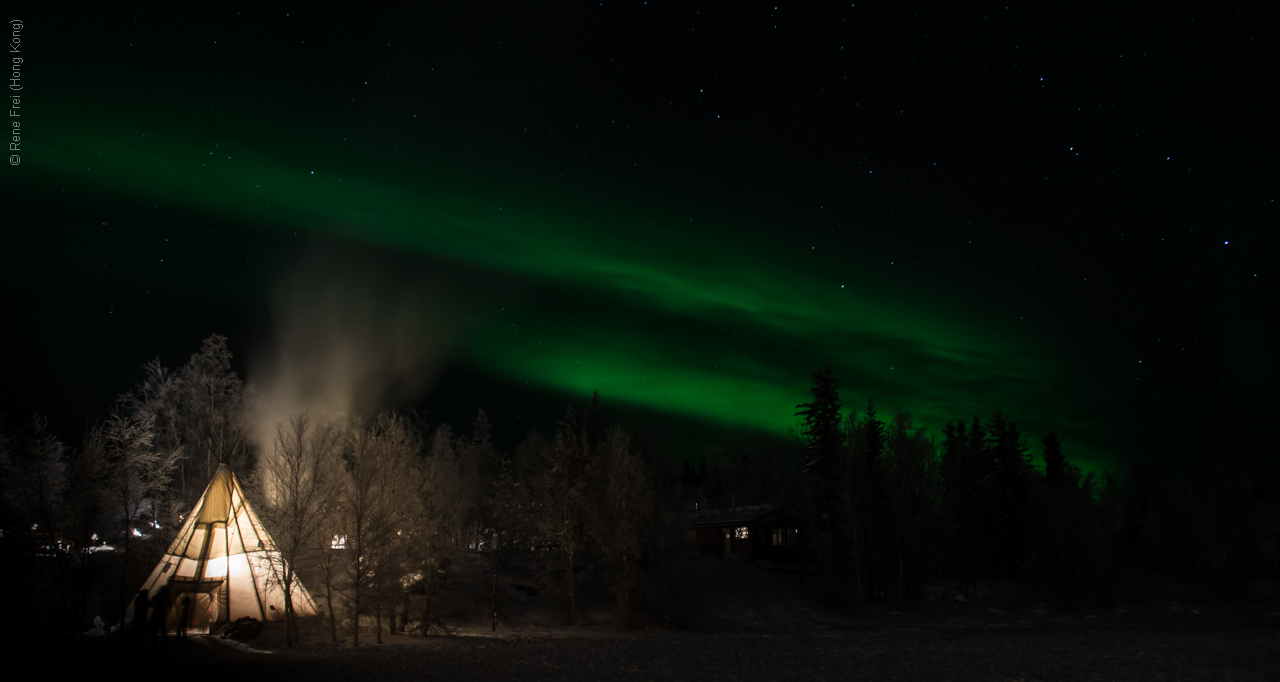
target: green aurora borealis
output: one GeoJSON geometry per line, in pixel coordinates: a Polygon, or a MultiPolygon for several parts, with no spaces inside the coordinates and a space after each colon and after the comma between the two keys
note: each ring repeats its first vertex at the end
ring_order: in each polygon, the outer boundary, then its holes
{"type": "MultiPolygon", "coordinates": [[[[68,187],[141,205],[154,204],[208,218],[211,214],[272,233],[315,232],[458,264],[482,277],[509,278],[519,290],[498,298],[455,290],[447,295],[472,313],[450,356],[493,377],[581,396],[598,389],[608,400],[778,435],[795,423],[794,406],[808,398],[809,375],[829,361],[840,379],[846,409],[859,408],[873,395],[883,418],[903,408],[936,434],[944,422],[1000,409],[1021,424],[1034,452],[1043,433],[1056,429],[1086,469],[1114,461],[1106,425],[1097,421],[1083,376],[1036,327],[993,321],[961,288],[923,284],[886,266],[854,268],[824,253],[821,245],[784,249],[755,230],[764,218],[726,218],[664,206],[663,200],[598,181],[558,194],[546,191],[545,170],[517,160],[488,175],[484,159],[470,159],[460,171],[452,169],[444,152],[414,170],[384,162],[411,152],[353,149],[336,130],[307,147],[281,114],[254,119],[252,136],[194,121],[149,119],[146,106],[135,105],[105,124],[102,116],[64,118],[33,132],[23,171],[35,191],[49,194],[68,187]]],[[[230,277],[219,297],[252,295],[230,277]]]]}

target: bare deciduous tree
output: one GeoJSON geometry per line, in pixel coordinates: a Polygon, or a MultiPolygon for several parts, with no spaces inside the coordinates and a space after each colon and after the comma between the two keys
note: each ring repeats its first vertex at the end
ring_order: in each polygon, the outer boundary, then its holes
{"type": "Polygon", "coordinates": [[[633,624],[631,613],[632,594],[640,569],[639,563],[646,538],[652,528],[654,499],[648,466],[621,428],[615,427],[610,434],[597,467],[598,493],[596,513],[591,515],[591,534],[602,551],[605,559],[614,569],[616,577],[619,617],[629,630],[633,624]]]}
{"type": "Polygon", "coordinates": [[[548,444],[537,432],[531,431],[518,447],[514,454],[501,460],[493,498],[493,517],[495,525],[494,545],[500,565],[509,563],[530,550],[537,533],[534,495],[532,483],[541,469],[543,453],[548,444]]]}
{"type": "Polygon", "coordinates": [[[287,427],[279,425],[273,448],[260,459],[256,482],[263,500],[262,510],[264,519],[269,525],[278,553],[272,557],[272,579],[281,589],[284,596],[286,623],[286,644],[292,647],[298,643],[293,597],[297,582],[297,569],[325,544],[320,532],[326,529],[331,500],[337,485],[337,458],[340,439],[338,431],[328,424],[313,425],[305,414],[292,417],[287,427]]]}
{"type": "Polygon", "coordinates": [[[365,607],[364,601],[372,571],[372,562],[368,560],[369,545],[374,539],[376,529],[372,528],[375,522],[377,498],[377,457],[370,446],[368,434],[361,429],[351,435],[344,456],[343,469],[342,504],[345,514],[347,558],[345,589],[345,595],[352,608],[353,620],[353,645],[359,647],[359,619],[365,607]]]}
{"type": "Polygon", "coordinates": [[[108,477],[122,540],[119,546],[122,552],[122,562],[120,592],[120,607],[123,614],[130,594],[129,585],[135,581],[129,570],[136,538],[146,538],[157,529],[159,497],[170,484],[177,463],[182,454],[181,447],[174,450],[160,450],[154,447],[154,418],[150,417],[140,419],[116,409],[108,419],[102,431],[105,447],[108,477]],[[143,523],[148,533],[138,529],[143,523]]]}
{"type": "Polygon", "coordinates": [[[97,545],[101,540],[100,534],[108,525],[106,521],[107,500],[104,495],[108,473],[104,440],[101,436],[101,426],[88,433],[83,446],[72,452],[67,461],[64,501],[67,533],[77,551],[74,554],[76,566],[72,616],[78,628],[88,620],[91,597],[96,591],[96,585],[102,572],[102,556],[97,545]]]}
{"type": "MultiPolygon", "coordinates": [[[[186,409],[184,397],[184,388],[180,379],[163,367],[158,356],[143,366],[144,378],[133,390],[120,397],[122,405],[136,421],[151,421],[154,447],[170,450],[175,450],[187,443],[184,421],[186,409]]],[[[188,510],[209,477],[198,481],[191,481],[193,490],[189,492],[186,462],[190,457],[185,456],[179,461],[176,473],[178,498],[188,510]]],[[[189,455],[189,449],[184,448],[184,454],[189,455]]]]}
{"type": "Polygon", "coordinates": [[[370,437],[377,464],[376,497],[376,511],[371,519],[367,558],[372,564],[372,581],[369,587],[374,609],[376,642],[382,643],[382,628],[388,605],[397,604],[405,567],[406,532],[410,518],[411,482],[415,456],[421,449],[421,439],[404,417],[384,412],[375,421],[370,430],[370,437]]]}
{"type": "Polygon", "coordinates": [[[543,452],[545,468],[535,481],[535,500],[538,532],[542,540],[560,553],[566,564],[565,587],[569,603],[569,625],[577,625],[576,582],[576,561],[586,545],[585,523],[588,507],[588,482],[589,448],[587,429],[582,418],[571,408],[562,422],[554,440],[543,452]]]}
{"type": "Polygon", "coordinates": [[[891,570],[894,575],[896,597],[899,602],[905,601],[913,590],[913,582],[918,582],[926,540],[926,534],[939,509],[942,485],[941,470],[935,455],[935,442],[927,437],[923,428],[915,427],[909,413],[899,412],[891,424],[883,457],[885,522],[893,557],[891,570]]]}
{"type": "Polygon", "coordinates": [[[241,381],[231,369],[232,355],[229,350],[227,338],[216,333],[204,340],[200,351],[192,355],[188,362],[179,372],[183,391],[182,408],[186,438],[193,459],[191,463],[197,467],[203,465],[205,480],[211,477],[218,464],[223,463],[247,470],[252,469],[251,453],[246,436],[246,425],[243,418],[244,388],[241,381]],[[203,461],[198,458],[199,452],[204,454],[203,461]]]}
{"type": "Polygon", "coordinates": [[[348,549],[346,596],[352,608],[354,645],[359,646],[359,619],[372,605],[377,621],[377,638],[381,637],[381,611],[389,578],[395,575],[395,550],[405,523],[404,512],[410,457],[416,449],[412,435],[401,418],[384,414],[377,419],[370,429],[358,429],[353,431],[344,455],[342,496],[348,549]]]}
{"type": "Polygon", "coordinates": [[[442,577],[452,568],[456,555],[464,549],[470,513],[474,505],[474,490],[454,451],[451,431],[446,424],[436,429],[429,449],[418,459],[414,478],[415,490],[410,525],[409,556],[420,577],[419,586],[424,590],[420,633],[425,636],[438,629],[439,622],[433,611],[434,598],[442,577]]]}
{"type": "Polygon", "coordinates": [[[4,478],[5,505],[18,512],[14,516],[24,531],[30,530],[37,546],[37,553],[53,559],[51,582],[55,584],[60,617],[65,623],[70,611],[66,593],[69,553],[63,534],[63,511],[65,480],[65,445],[47,428],[47,419],[35,415],[28,427],[21,432],[18,441],[0,449],[0,474],[4,478]]]}
{"type": "Polygon", "coordinates": [[[174,508],[184,511],[191,508],[219,463],[226,463],[239,470],[251,471],[251,449],[245,436],[244,387],[231,368],[231,355],[225,337],[215,334],[204,340],[201,348],[177,373],[166,370],[157,358],[144,365],[144,378],[133,390],[122,396],[122,407],[140,421],[151,420],[155,448],[164,451],[183,451],[175,474],[178,480],[171,491],[165,491],[174,508]]]}
{"type": "Polygon", "coordinates": [[[457,439],[455,450],[467,478],[473,480],[475,498],[472,511],[472,521],[467,546],[478,551],[490,551],[497,548],[498,540],[499,499],[504,479],[505,461],[491,441],[491,426],[485,412],[481,408],[474,419],[470,437],[457,439]]]}
{"type": "Polygon", "coordinates": [[[331,504],[325,535],[330,537],[326,543],[322,536],[323,549],[312,566],[318,579],[317,584],[321,594],[325,598],[332,642],[338,642],[337,619],[335,608],[336,600],[344,590],[344,581],[346,574],[346,553],[347,536],[345,529],[343,512],[339,502],[331,504]]]}

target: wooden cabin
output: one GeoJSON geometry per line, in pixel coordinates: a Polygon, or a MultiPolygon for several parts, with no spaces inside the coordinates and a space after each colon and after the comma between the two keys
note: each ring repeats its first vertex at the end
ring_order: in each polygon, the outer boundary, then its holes
{"type": "Polygon", "coordinates": [[[691,537],[702,554],[728,559],[747,560],[798,561],[801,544],[799,523],[792,511],[768,505],[754,505],[728,508],[703,508],[693,512],[691,537]]]}

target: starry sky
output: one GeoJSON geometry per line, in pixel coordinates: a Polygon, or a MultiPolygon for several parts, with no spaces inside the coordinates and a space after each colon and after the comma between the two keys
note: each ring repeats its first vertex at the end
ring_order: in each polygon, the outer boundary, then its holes
{"type": "Polygon", "coordinates": [[[1119,470],[1139,459],[1276,466],[1263,426],[1275,412],[1275,119],[1262,18],[1234,8],[1172,7],[1158,15],[1111,5],[834,3],[469,3],[386,10],[335,3],[181,9],[87,10],[21,5],[21,163],[6,168],[1,270],[6,419],[39,410],[73,434],[137,381],[148,358],[179,366],[211,332],[229,336],[240,374],[264,386],[287,356],[322,379],[336,356],[312,353],[307,344],[334,344],[367,357],[361,409],[413,405],[459,425],[485,406],[509,448],[528,428],[550,429],[565,403],[599,390],[612,418],[668,430],[672,448],[691,458],[729,442],[784,440],[813,373],[830,362],[850,409],[874,398],[883,417],[905,409],[927,428],[1001,409],[1032,438],[1056,430],[1070,455],[1092,470],[1119,470]]]}

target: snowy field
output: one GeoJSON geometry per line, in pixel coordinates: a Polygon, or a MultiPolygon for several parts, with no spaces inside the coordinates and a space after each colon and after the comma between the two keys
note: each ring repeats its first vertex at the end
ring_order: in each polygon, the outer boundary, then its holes
{"type": "MultiPolygon", "coordinates": [[[[648,633],[631,636],[590,632],[556,636],[488,638],[479,636],[421,639],[393,636],[380,646],[257,653],[203,637],[157,654],[144,652],[145,669],[181,670],[202,679],[241,680],[548,680],[735,680],[748,681],[807,680],[1107,680],[1280,680],[1280,629],[1177,627],[1168,629],[1027,627],[1020,628],[887,626],[878,628],[799,634],[735,633],[648,633]]],[[[83,650],[84,654],[119,655],[118,644],[106,651],[99,644],[83,650]]]]}
{"type": "Polygon", "coordinates": [[[475,607],[492,583],[477,580],[476,592],[450,624],[453,635],[427,637],[385,633],[379,645],[372,630],[361,630],[361,648],[352,648],[348,631],[335,643],[325,621],[310,618],[301,625],[302,647],[285,650],[281,624],[269,624],[261,636],[244,646],[208,636],[157,648],[124,646],[107,638],[82,638],[74,644],[76,665],[89,675],[98,662],[130,660],[135,670],[182,670],[182,677],[237,682],[252,680],[328,680],[394,682],[417,680],[546,680],[550,681],[711,680],[762,681],[876,680],[1107,681],[1142,680],[1280,680],[1280,612],[1274,602],[1219,604],[1178,597],[1176,591],[1151,596],[1142,607],[1058,610],[1030,601],[1009,585],[990,584],[963,603],[938,585],[908,607],[872,606],[845,613],[824,609],[809,598],[797,579],[769,574],[747,563],[707,562],[692,566],[671,632],[651,620],[642,631],[624,632],[602,612],[591,613],[588,625],[566,628],[554,597],[545,591],[533,597],[509,584],[522,578],[511,576],[501,586],[503,616],[496,634],[475,607]]]}

